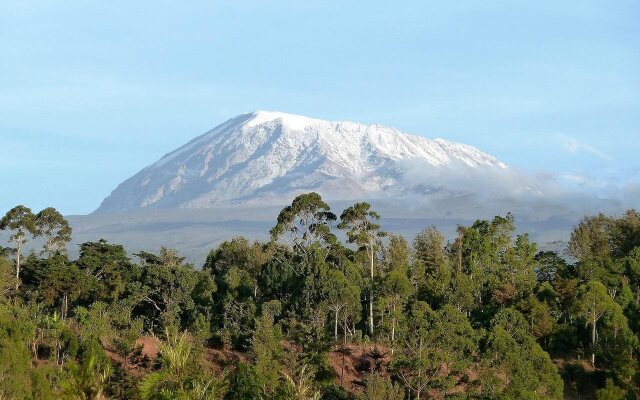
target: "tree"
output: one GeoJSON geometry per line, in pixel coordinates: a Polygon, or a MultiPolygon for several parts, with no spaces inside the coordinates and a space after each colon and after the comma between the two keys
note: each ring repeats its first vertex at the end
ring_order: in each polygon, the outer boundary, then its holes
{"type": "Polygon", "coordinates": [[[37,236],[41,236],[45,237],[44,250],[50,257],[53,253],[64,251],[67,244],[71,239],[72,228],[70,226],[67,220],[53,207],[48,207],[38,213],[35,217],[35,232],[37,236]]]}
{"type": "Polygon", "coordinates": [[[365,387],[362,393],[358,397],[359,400],[404,400],[404,394],[402,388],[398,385],[394,383],[389,379],[376,374],[368,374],[365,380],[365,387]]]}
{"type": "Polygon", "coordinates": [[[9,399],[30,398],[30,384],[29,373],[31,357],[27,347],[23,341],[25,338],[18,338],[2,337],[6,335],[0,335],[0,399],[9,399]]]}
{"type": "Polygon", "coordinates": [[[443,395],[450,389],[457,385],[463,372],[471,363],[477,347],[476,341],[477,337],[465,315],[451,306],[447,305],[441,310],[433,312],[425,302],[415,302],[412,306],[411,313],[409,318],[410,326],[402,347],[392,363],[392,369],[408,389],[414,394],[416,399],[421,399],[427,388],[443,395]]]}
{"type": "Polygon", "coordinates": [[[264,399],[265,397],[262,390],[262,385],[261,378],[253,366],[245,363],[241,363],[237,365],[235,373],[231,376],[229,384],[229,389],[224,398],[226,400],[257,400],[264,399]]]}
{"type": "Polygon", "coordinates": [[[88,287],[86,301],[98,301],[113,302],[119,299],[124,293],[127,282],[134,282],[138,280],[139,268],[133,265],[126,251],[122,245],[108,243],[105,239],[101,239],[95,242],[87,242],[80,244],[80,254],[76,264],[80,270],[86,277],[88,287]]]}
{"type": "Polygon", "coordinates": [[[274,257],[274,246],[257,242],[250,244],[248,239],[241,237],[235,237],[230,241],[226,241],[220,244],[217,248],[210,251],[203,269],[208,270],[215,276],[220,276],[233,267],[239,268],[245,271],[251,276],[253,283],[253,296],[256,300],[258,296],[258,278],[262,272],[262,268],[274,257]]]}
{"type": "Polygon", "coordinates": [[[319,243],[323,245],[330,245],[336,242],[335,235],[331,234],[330,224],[336,220],[336,215],[330,212],[330,207],[321,198],[317,193],[313,192],[297,196],[293,201],[291,205],[284,208],[279,214],[277,218],[277,224],[272,228],[270,232],[272,240],[275,241],[282,237],[286,238],[288,244],[296,251],[306,253],[306,249],[313,243],[319,243]]]}
{"type": "Polygon", "coordinates": [[[428,271],[434,271],[441,265],[447,261],[444,251],[445,238],[437,229],[434,225],[420,232],[414,239],[413,244],[415,255],[415,260],[420,263],[423,268],[428,271]]]}
{"type": "Polygon", "coordinates": [[[625,275],[627,276],[634,295],[634,301],[636,306],[640,306],[640,246],[631,250],[625,259],[625,275]]]}
{"type": "Polygon", "coordinates": [[[531,325],[531,332],[535,338],[539,340],[548,336],[553,331],[554,321],[551,315],[550,307],[545,302],[541,302],[534,297],[530,299],[528,306],[528,312],[531,325]]]}
{"type": "Polygon", "coordinates": [[[40,285],[40,293],[45,304],[51,306],[56,305],[60,307],[60,315],[63,320],[66,319],[69,309],[70,303],[79,298],[86,288],[86,282],[85,277],[80,271],[77,266],[69,261],[66,255],[57,254],[52,257],[43,260],[46,269],[46,273],[40,285]]]}
{"type": "Polygon", "coordinates": [[[628,320],[619,304],[614,303],[613,310],[605,315],[601,324],[598,336],[600,344],[599,347],[602,352],[605,363],[601,367],[606,366],[611,374],[615,378],[617,382],[629,384],[636,372],[637,361],[633,358],[634,351],[637,347],[638,343],[638,338],[631,330],[628,324],[628,320]]]}
{"type": "Polygon", "coordinates": [[[498,262],[494,264],[488,275],[489,283],[493,290],[491,294],[494,301],[503,306],[512,304],[531,295],[536,284],[535,265],[534,257],[536,245],[530,242],[526,233],[517,237],[514,246],[509,246],[504,249],[503,253],[496,257],[498,262]]]}
{"type": "MultiPolygon", "coordinates": [[[[331,268],[327,273],[323,288],[326,298],[326,304],[333,314],[334,330],[334,340],[338,340],[338,325],[341,313],[349,314],[348,308],[360,303],[360,291],[358,287],[349,282],[342,272],[331,268]]],[[[346,331],[344,333],[346,338],[346,331]]]]}
{"type": "Polygon", "coordinates": [[[442,305],[449,291],[452,278],[452,274],[451,263],[445,251],[445,237],[433,226],[424,230],[415,237],[413,243],[414,251],[415,249],[413,268],[417,270],[417,274],[423,276],[422,282],[417,288],[419,291],[419,298],[427,301],[434,307],[438,307],[442,305]]]}
{"type": "Polygon", "coordinates": [[[369,261],[369,273],[370,283],[368,304],[369,302],[369,331],[372,336],[374,333],[374,315],[373,311],[374,297],[374,287],[375,269],[376,253],[380,246],[380,238],[387,234],[379,230],[381,226],[375,222],[380,219],[379,214],[372,210],[369,203],[361,202],[354,205],[344,210],[340,217],[341,222],[337,227],[347,231],[348,242],[358,245],[360,250],[365,251],[369,261]]]}
{"type": "Polygon", "coordinates": [[[15,290],[18,290],[20,283],[20,275],[21,259],[25,244],[27,243],[29,235],[33,236],[36,231],[35,220],[35,216],[29,208],[21,205],[19,205],[8,211],[6,215],[0,220],[0,230],[7,230],[11,232],[9,241],[14,244],[15,260],[15,275],[16,279],[15,286],[15,290]]]}
{"type": "Polygon", "coordinates": [[[384,292],[385,302],[389,308],[391,320],[391,335],[392,353],[393,355],[396,336],[397,320],[403,316],[403,309],[409,297],[413,292],[413,288],[409,279],[401,270],[394,270],[385,277],[384,284],[384,292]]]}
{"type": "Polygon", "coordinates": [[[397,235],[389,235],[388,240],[388,245],[383,249],[384,267],[385,273],[398,270],[408,275],[410,272],[409,268],[410,264],[411,251],[408,242],[404,237],[397,235]]]}
{"type": "Polygon", "coordinates": [[[11,291],[15,286],[13,270],[14,269],[12,263],[7,259],[1,256],[0,257],[0,298],[8,298],[11,291]]]}
{"type": "Polygon", "coordinates": [[[622,265],[615,260],[615,247],[614,232],[615,220],[602,214],[597,216],[584,218],[571,234],[569,245],[570,252],[578,261],[577,265],[580,277],[585,281],[598,280],[605,284],[611,297],[615,298],[616,293],[619,288],[622,265]]]}
{"type": "Polygon", "coordinates": [[[587,326],[591,326],[591,344],[592,348],[591,357],[591,363],[595,368],[595,347],[597,339],[597,324],[603,316],[614,311],[616,304],[608,294],[605,286],[601,283],[597,281],[590,281],[579,288],[575,305],[575,310],[576,314],[584,319],[587,326]]]}
{"type": "Polygon", "coordinates": [[[541,251],[536,254],[535,259],[537,266],[535,270],[538,282],[549,282],[551,281],[568,268],[566,261],[556,253],[552,251],[541,251]]]}
{"type": "Polygon", "coordinates": [[[268,310],[263,310],[262,316],[256,320],[252,341],[252,348],[255,355],[255,369],[258,375],[262,377],[263,392],[268,393],[272,392],[277,387],[279,375],[279,372],[282,368],[283,349],[280,343],[283,337],[280,327],[273,322],[274,315],[268,310]]]}
{"type": "Polygon", "coordinates": [[[604,388],[596,390],[596,400],[624,400],[626,397],[626,391],[620,387],[616,386],[612,379],[606,379],[606,385],[604,388]]]}
{"type": "Polygon", "coordinates": [[[176,251],[162,247],[159,255],[145,252],[138,254],[143,263],[139,281],[140,286],[135,294],[140,301],[138,312],[147,317],[147,323],[150,323],[152,329],[158,330],[158,327],[167,327],[171,326],[181,328],[189,319],[189,314],[195,310],[194,290],[198,282],[198,273],[189,265],[183,264],[184,259],[178,255],[176,251]]]}
{"type": "Polygon", "coordinates": [[[492,327],[487,336],[487,348],[484,355],[483,363],[484,367],[481,380],[483,398],[528,399],[554,399],[559,400],[563,398],[563,382],[556,368],[548,354],[542,349],[529,332],[529,325],[522,314],[511,308],[506,308],[498,313],[491,322],[492,327]]]}
{"type": "MultiPolygon", "coordinates": [[[[254,274],[249,257],[250,249],[249,243],[245,238],[237,237],[232,240],[221,243],[218,247],[210,252],[203,271],[212,275],[216,288],[216,292],[212,306],[214,313],[222,317],[215,322],[221,329],[216,335],[226,344],[232,344],[239,348],[246,348],[250,343],[256,308],[256,303],[258,299],[254,297],[258,281],[258,275],[254,279],[254,274]]],[[[266,268],[262,268],[259,275],[262,279],[270,270],[268,264],[266,268]]],[[[275,276],[280,280],[281,274],[276,272],[275,276]]],[[[284,301],[284,297],[277,297],[284,301]]]]}
{"type": "Polygon", "coordinates": [[[273,247],[255,241],[249,248],[248,255],[248,269],[254,281],[254,287],[253,296],[256,300],[258,296],[258,278],[264,266],[273,255],[273,247]]]}

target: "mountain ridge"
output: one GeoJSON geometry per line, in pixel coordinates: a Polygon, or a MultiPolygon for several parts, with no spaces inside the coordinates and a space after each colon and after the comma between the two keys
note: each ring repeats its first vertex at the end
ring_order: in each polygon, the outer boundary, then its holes
{"type": "Polygon", "coordinates": [[[469,145],[407,134],[397,129],[378,125],[368,125],[347,121],[327,121],[298,115],[269,111],[253,111],[228,120],[165,155],[122,183],[106,198],[95,212],[104,213],[150,208],[206,208],[237,205],[286,204],[293,196],[306,191],[317,191],[326,198],[344,200],[442,193],[446,196],[464,194],[464,188],[447,186],[447,176],[458,182],[468,180],[470,184],[480,175],[505,173],[510,168],[498,159],[469,145]],[[430,171],[431,177],[418,177],[420,171],[430,171]]]}

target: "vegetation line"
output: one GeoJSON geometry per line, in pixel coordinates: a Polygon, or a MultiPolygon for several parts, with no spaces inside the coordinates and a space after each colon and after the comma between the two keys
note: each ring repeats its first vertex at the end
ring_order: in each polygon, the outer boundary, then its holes
{"type": "Polygon", "coordinates": [[[14,207],[0,221],[0,229],[10,232],[9,247],[0,249],[0,399],[382,399],[640,399],[638,364],[640,324],[640,214],[633,210],[616,217],[600,215],[582,218],[571,235],[568,255],[537,251],[527,234],[517,235],[512,214],[459,227],[456,239],[449,243],[435,227],[427,227],[411,243],[379,226],[379,216],[367,202],[356,203],[337,216],[316,192],[298,196],[280,212],[268,242],[253,242],[238,236],[212,249],[201,269],[185,263],[175,250],[161,248],[158,253],[139,252],[132,260],[121,245],[102,240],[80,244],[79,258],[70,261],[66,251],[72,233],[68,222],[52,207],[35,214],[25,206],[14,207]],[[42,251],[25,254],[25,249],[34,237],[44,238],[42,251]],[[345,230],[346,244],[337,239],[336,229],[345,230]]]}

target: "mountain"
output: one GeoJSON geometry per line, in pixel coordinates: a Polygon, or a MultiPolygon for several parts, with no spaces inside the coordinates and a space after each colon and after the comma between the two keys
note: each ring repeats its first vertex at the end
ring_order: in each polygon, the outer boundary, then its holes
{"type": "Polygon", "coordinates": [[[205,208],[276,205],[289,203],[294,196],[303,192],[316,191],[329,200],[460,198],[477,192],[480,181],[494,186],[496,181],[508,182],[499,190],[511,191],[535,191],[512,176],[510,169],[499,160],[473,147],[440,139],[432,139],[407,134],[393,128],[349,122],[334,122],[277,112],[259,111],[238,116],[225,122],[151,164],[121,184],[103,201],[95,213],[108,213],[147,209],[186,208],[205,208]]]}

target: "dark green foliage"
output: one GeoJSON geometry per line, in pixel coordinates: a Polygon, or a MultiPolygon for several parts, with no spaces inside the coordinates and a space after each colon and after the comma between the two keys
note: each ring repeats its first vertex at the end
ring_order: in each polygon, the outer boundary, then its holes
{"type": "Polygon", "coordinates": [[[273,240],[277,240],[282,236],[286,237],[289,244],[296,250],[303,250],[308,247],[313,243],[319,243],[325,245],[333,245],[336,241],[335,235],[330,231],[330,224],[337,219],[335,214],[330,212],[330,207],[321,198],[317,193],[309,193],[298,196],[294,199],[291,205],[284,208],[277,217],[277,224],[271,229],[270,233],[273,240]]]}
{"type": "Polygon", "coordinates": [[[397,384],[393,383],[390,379],[374,374],[367,375],[365,382],[365,387],[362,393],[358,397],[359,400],[402,400],[405,398],[403,389],[397,384]]]}
{"type": "Polygon", "coordinates": [[[11,262],[6,258],[0,255],[0,298],[8,298],[10,294],[15,286],[14,268],[11,262]]]}
{"type": "Polygon", "coordinates": [[[106,392],[107,382],[112,372],[110,364],[106,363],[101,363],[98,356],[94,352],[90,352],[81,363],[71,362],[66,366],[68,377],[62,384],[62,398],[72,400],[79,399],[102,399],[106,392]]]}
{"type": "Polygon", "coordinates": [[[134,281],[137,277],[139,271],[131,262],[123,246],[109,243],[102,239],[97,242],[88,242],[80,245],[80,255],[76,263],[78,267],[86,277],[87,288],[85,298],[87,302],[100,301],[105,301],[109,302],[117,300],[121,297],[126,289],[126,283],[134,281]]]}
{"type": "Polygon", "coordinates": [[[490,393],[500,398],[508,398],[531,399],[537,398],[550,399],[562,399],[563,389],[563,384],[556,367],[552,362],[548,354],[544,352],[529,331],[527,322],[524,316],[512,309],[508,309],[499,313],[492,322],[493,326],[487,338],[487,350],[484,358],[488,368],[486,372],[491,376],[485,377],[486,385],[483,389],[483,393],[490,393]],[[507,380],[502,379],[501,376],[507,376],[507,380]]]}
{"type": "Polygon", "coordinates": [[[122,365],[116,365],[106,385],[106,391],[110,399],[119,400],[127,400],[134,399],[137,394],[137,379],[129,373],[122,365]]]}
{"type": "Polygon", "coordinates": [[[412,241],[382,232],[379,216],[368,203],[356,203],[341,213],[338,227],[346,232],[346,243],[341,243],[334,231],[335,215],[317,193],[300,195],[280,213],[269,242],[252,242],[239,236],[212,249],[201,271],[188,264],[173,250],[162,248],[158,253],[140,252],[135,263],[122,246],[101,240],[81,244],[79,259],[71,260],[64,249],[72,231],[57,210],[49,207],[34,216],[28,208],[19,205],[2,218],[0,228],[10,231],[12,249],[0,253],[0,397],[15,399],[336,399],[561,399],[564,385],[568,395],[580,398],[617,399],[638,398],[638,359],[640,324],[640,216],[633,210],[620,217],[597,216],[584,218],[574,230],[569,247],[575,264],[552,252],[539,252],[526,234],[517,235],[512,214],[461,226],[450,243],[434,226],[423,231],[412,241]],[[32,236],[43,236],[44,251],[24,256],[24,247],[32,236]],[[157,343],[158,358],[149,358],[141,344],[157,343]]]}
{"type": "Polygon", "coordinates": [[[380,226],[377,222],[380,218],[379,214],[371,209],[370,204],[365,202],[357,203],[343,211],[340,217],[340,223],[337,228],[345,230],[349,243],[357,245],[359,251],[365,254],[368,261],[367,266],[369,282],[368,293],[368,330],[371,335],[375,333],[374,308],[375,296],[376,290],[375,286],[376,270],[376,254],[381,246],[380,239],[387,234],[380,230],[380,226]]]}
{"type": "Polygon", "coordinates": [[[626,391],[623,389],[615,385],[611,379],[607,379],[605,388],[599,389],[596,393],[596,400],[622,400],[626,398],[626,391]]]}
{"type": "Polygon", "coordinates": [[[392,365],[393,369],[408,390],[419,398],[427,392],[444,394],[458,384],[464,377],[466,369],[471,365],[477,350],[477,336],[465,315],[453,307],[447,305],[440,310],[434,311],[425,303],[417,302],[412,305],[409,318],[409,329],[405,338],[404,343],[392,365]]]}
{"type": "MultiPolygon", "coordinates": [[[[199,282],[198,277],[199,273],[190,266],[183,264],[183,259],[173,250],[161,248],[159,255],[143,252],[138,255],[142,261],[141,269],[134,295],[139,302],[133,313],[144,318],[146,326],[152,331],[161,332],[167,327],[171,327],[184,329],[188,327],[190,316],[196,309],[196,304],[194,300],[194,290],[199,282]]],[[[202,293],[197,293],[198,298],[207,295],[202,293]]]]}
{"type": "Polygon", "coordinates": [[[65,251],[66,245],[71,239],[72,230],[69,224],[59,212],[54,208],[48,207],[38,213],[35,217],[35,228],[34,233],[38,236],[42,236],[44,239],[44,251],[50,256],[55,253],[65,251]]]}
{"type": "Polygon", "coordinates": [[[283,337],[280,327],[274,324],[274,316],[269,307],[263,310],[263,314],[256,322],[251,345],[255,356],[255,369],[257,374],[262,377],[263,391],[267,394],[277,387],[279,373],[282,369],[283,355],[283,350],[281,344],[283,337]]]}
{"type": "Polygon", "coordinates": [[[15,256],[15,290],[17,291],[20,284],[20,269],[24,247],[27,243],[30,237],[36,234],[36,217],[28,207],[19,205],[8,211],[6,215],[0,219],[0,230],[6,230],[10,232],[10,242],[14,247],[11,249],[15,256]]]}
{"type": "Polygon", "coordinates": [[[566,260],[554,252],[548,251],[543,251],[536,254],[535,259],[538,265],[535,269],[536,274],[539,282],[550,282],[555,278],[563,275],[568,268],[566,260]]]}
{"type": "Polygon", "coordinates": [[[263,387],[263,383],[255,368],[245,364],[239,364],[230,381],[229,389],[224,399],[227,400],[252,400],[264,398],[262,387],[263,387]]]}

